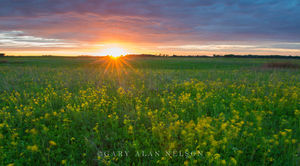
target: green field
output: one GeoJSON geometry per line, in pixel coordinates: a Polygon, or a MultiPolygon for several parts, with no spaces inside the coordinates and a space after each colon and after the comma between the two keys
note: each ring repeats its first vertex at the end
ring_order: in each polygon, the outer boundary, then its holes
{"type": "Polygon", "coordinates": [[[262,67],[265,63],[288,62],[300,65],[300,59],[223,58],[125,58],[124,63],[120,63],[121,59],[113,60],[107,60],[103,58],[94,58],[82,57],[75,58],[65,57],[5,57],[0,59],[0,165],[167,165],[298,165],[300,149],[300,69],[262,67]]]}

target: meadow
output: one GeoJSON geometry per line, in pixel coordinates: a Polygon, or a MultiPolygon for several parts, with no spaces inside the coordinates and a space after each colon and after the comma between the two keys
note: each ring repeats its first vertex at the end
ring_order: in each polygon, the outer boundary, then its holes
{"type": "Polygon", "coordinates": [[[300,65],[300,59],[228,58],[128,58],[117,59],[80,57],[75,58],[67,57],[2,57],[0,63],[0,165],[159,165],[299,165],[300,143],[300,70],[296,68],[269,68],[263,67],[265,63],[288,62],[300,65]]]}

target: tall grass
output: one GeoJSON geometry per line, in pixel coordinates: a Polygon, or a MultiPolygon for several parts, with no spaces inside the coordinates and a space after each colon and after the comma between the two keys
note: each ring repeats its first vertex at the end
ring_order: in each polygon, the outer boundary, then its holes
{"type": "Polygon", "coordinates": [[[7,165],[11,164],[20,165],[178,165],[299,165],[299,158],[298,153],[300,133],[299,125],[300,111],[300,75],[299,70],[289,69],[257,69],[265,63],[277,60],[255,59],[249,59],[173,58],[127,59],[128,63],[135,69],[124,67],[118,74],[115,69],[106,71],[102,60],[98,58],[58,58],[45,57],[41,58],[6,58],[5,61],[19,61],[24,63],[4,63],[0,65],[0,165],[7,165]]]}

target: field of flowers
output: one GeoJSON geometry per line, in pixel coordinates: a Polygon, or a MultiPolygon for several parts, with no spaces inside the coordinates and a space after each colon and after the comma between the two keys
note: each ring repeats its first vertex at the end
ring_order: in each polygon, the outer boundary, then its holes
{"type": "Polygon", "coordinates": [[[67,58],[43,57],[35,58],[26,57],[22,58],[2,58],[6,62],[0,64],[0,165],[162,165],[299,165],[300,141],[300,74],[299,69],[292,69],[260,68],[265,63],[279,61],[289,61],[300,64],[300,60],[209,58],[139,58],[122,60],[104,60],[104,58],[67,58]]]}

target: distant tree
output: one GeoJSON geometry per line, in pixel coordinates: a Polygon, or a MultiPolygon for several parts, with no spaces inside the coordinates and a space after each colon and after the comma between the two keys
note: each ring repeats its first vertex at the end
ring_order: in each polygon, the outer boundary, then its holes
{"type": "Polygon", "coordinates": [[[4,57],[5,55],[5,53],[0,53],[0,57],[4,57]]]}
{"type": "Polygon", "coordinates": [[[224,55],[224,57],[235,57],[237,55],[231,54],[226,54],[228,55],[224,55]]]}

